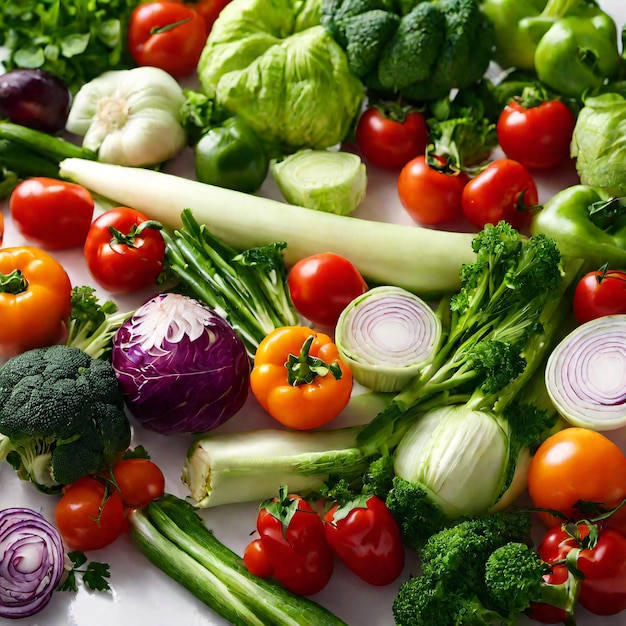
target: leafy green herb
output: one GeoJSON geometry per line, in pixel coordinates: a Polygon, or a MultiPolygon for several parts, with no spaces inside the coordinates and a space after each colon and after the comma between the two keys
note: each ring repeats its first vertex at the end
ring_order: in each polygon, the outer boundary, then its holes
{"type": "Polygon", "coordinates": [[[73,565],[66,578],[58,588],[59,591],[71,591],[76,592],[78,589],[77,578],[77,574],[81,574],[83,583],[87,588],[93,591],[106,591],[110,589],[108,581],[110,577],[109,564],[98,562],[87,562],[87,558],[84,553],[77,551],[72,551],[67,554],[73,565]]]}
{"type": "Polygon", "coordinates": [[[3,62],[7,70],[18,68],[40,68],[55,74],[64,81],[73,94],[84,84],[107,70],[131,67],[132,63],[126,44],[129,17],[133,9],[139,4],[139,0],[6,0],[0,13],[0,44],[8,50],[8,58],[3,62]]]}

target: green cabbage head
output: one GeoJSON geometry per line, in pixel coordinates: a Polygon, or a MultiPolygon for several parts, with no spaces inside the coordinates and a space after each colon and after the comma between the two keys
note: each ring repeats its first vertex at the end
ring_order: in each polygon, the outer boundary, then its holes
{"type": "Polygon", "coordinates": [[[202,90],[230,112],[244,118],[265,142],[280,150],[291,152],[305,148],[327,148],[340,143],[349,133],[360,111],[364,93],[363,85],[349,70],[344,52],[320,24],[321,14],[321,0],[232,0],[221,13],[212,29],[197,67],[202,90]]]}
{"type": "Polygon", "coordinates": [[[586,98],[583,107],[578,116],[571,144],[571,154],[576,160],[576,166],[581,182],[587,185],[605,190],[609,194],[615,196],[626,196],[626,99],[620,94],[612,92],[586,98]]]}

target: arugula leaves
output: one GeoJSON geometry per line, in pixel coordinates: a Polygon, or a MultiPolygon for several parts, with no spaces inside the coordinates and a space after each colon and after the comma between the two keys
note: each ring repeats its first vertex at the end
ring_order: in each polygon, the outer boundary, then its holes
{"type": "Polygon", "coordinates": [[[127,48],[128,20],[133,9],[139,4],[141,0],[5,0],[0,17],[0,44],[8,50],[8,57],[2,62],[7,70],[19,68],[30,69],[38,68],[49,71],[63,80],[72,93],[76,93],[81,86],[107,70],[131,67],[132,61],[127,48]]]}

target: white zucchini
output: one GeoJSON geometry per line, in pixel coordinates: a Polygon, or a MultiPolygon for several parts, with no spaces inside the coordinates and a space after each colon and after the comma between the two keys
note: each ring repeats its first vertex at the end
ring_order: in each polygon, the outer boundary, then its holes
{"type": "Polygon", "coordinates": [[[360,271],[367,280],[375,283],[399,286],[425,297],[436,296],[459,289],[461,264],[475,260],[471,245],[474,235],[380,222],[316,211],[257,196],[209,185],[177,176],[151,170],[107,164],[71,157],[61,162],[61,175],[116,203],[137,209],[170,228],[180,227],[180,214],[184,208],[190,208],[199,223],[203,223],[216,235],[235,248],[242,249],[278,241],[286,241],[285,260],[288,266],[305,257],[322,252],[334,252],[348,258],[360,271]]]}

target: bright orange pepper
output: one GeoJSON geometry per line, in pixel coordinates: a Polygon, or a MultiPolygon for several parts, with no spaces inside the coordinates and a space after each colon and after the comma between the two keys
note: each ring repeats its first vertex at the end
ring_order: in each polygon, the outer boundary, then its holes
{"type": "Polygon", "coordinates": [[[63,266],[46,252],[37,248],[28,246],[0,248],[0,356],[6,358],[10,357],[30,349],[50,345],[62,340],[71,308],[71,282],[63,266]]]}
{"type": "Polygon", "coordinates": [[[272,331],[260,343],[256,351],[250,382],[252,392],[263,408],[283,425],[293,429],[306,430],[324,425],[339,415],[349,401],[353,383],[352,373],[340,359],[337,348],[330,336],[303,326],[285,326],[272,331]]]}

